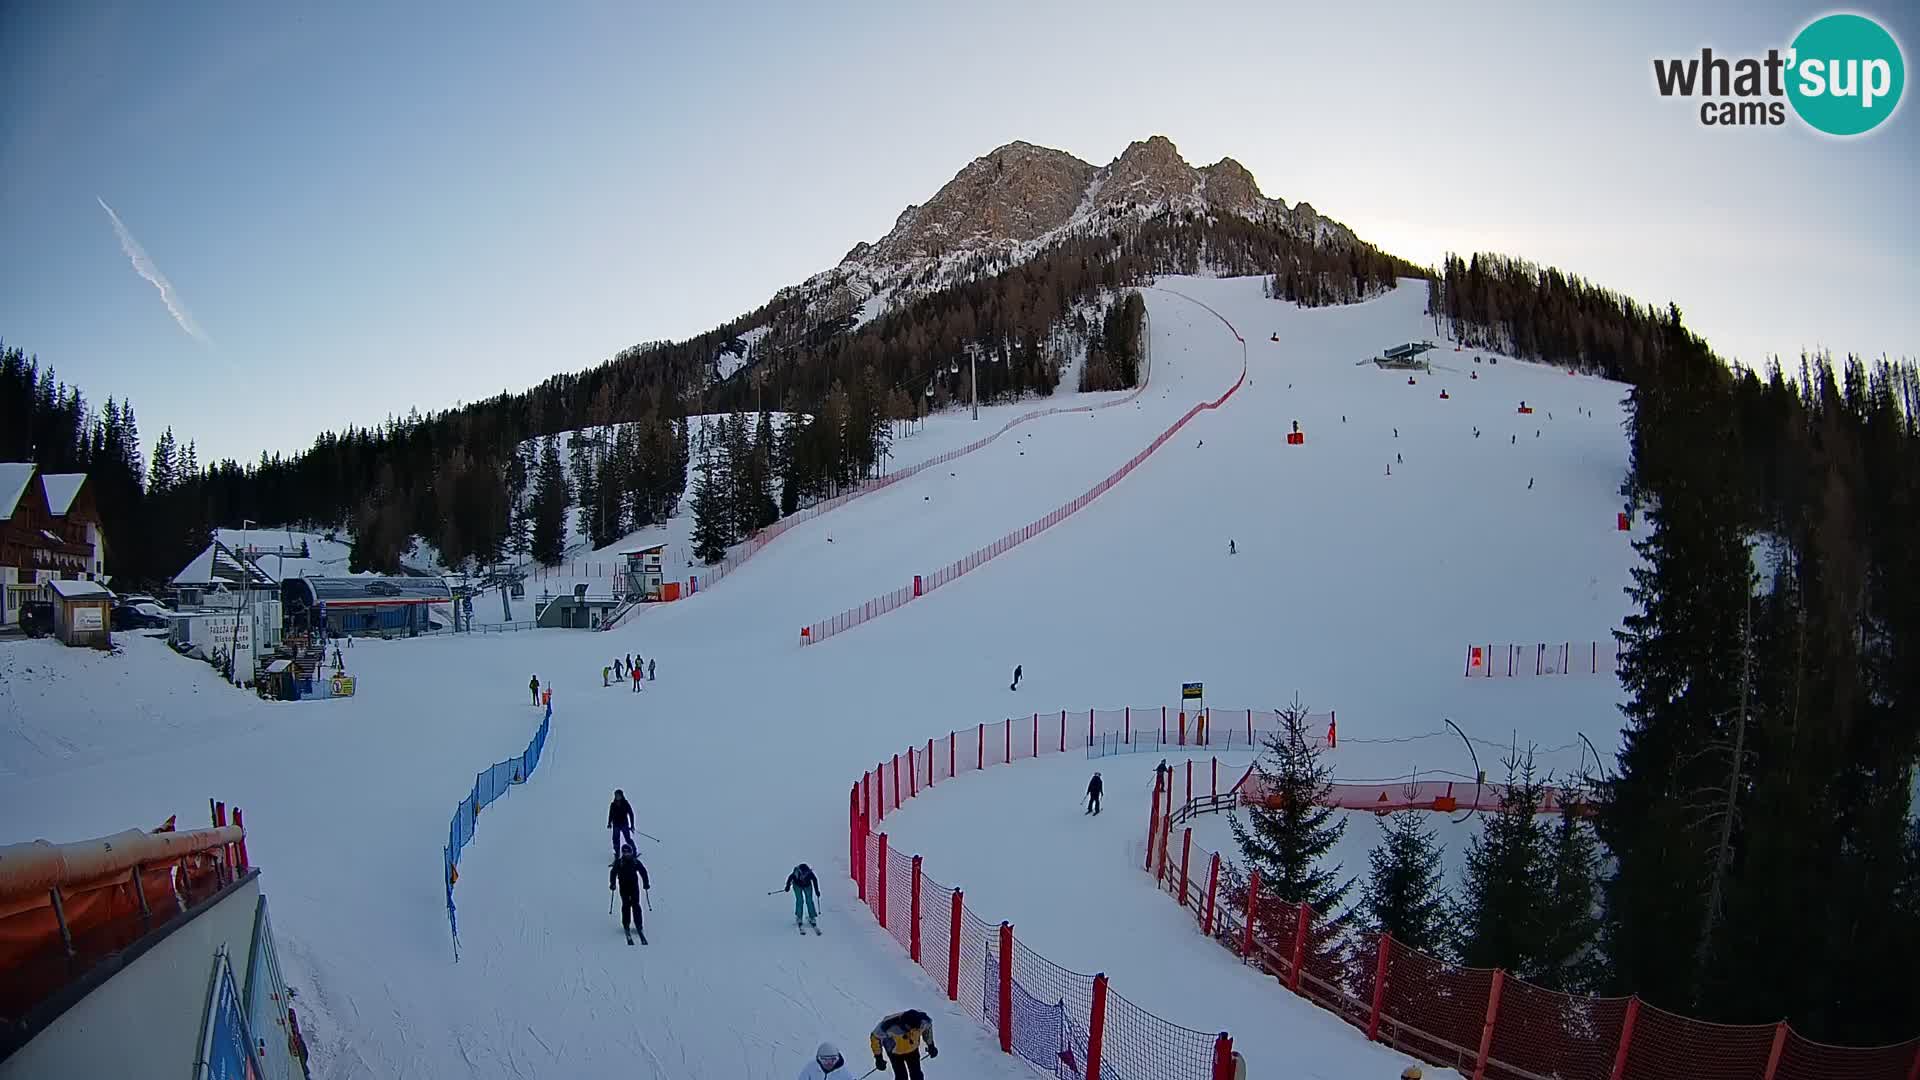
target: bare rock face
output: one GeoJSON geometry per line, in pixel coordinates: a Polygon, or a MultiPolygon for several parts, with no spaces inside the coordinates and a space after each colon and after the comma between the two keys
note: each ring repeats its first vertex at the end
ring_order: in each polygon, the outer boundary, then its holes
{"type": "Polygon", "coordinates": [[[1093,173],[1093,167],[1064,152],[1015,141],[969,163],[924,206],[911,207],[901,215],[892,231],[866,251],[854,250],[865,261],[935,258],[971,244],[989,245],[1033,240],[1068,223],[1093,173]]]}
{"type": "Polygon", "coordinates": [[[1185,162],[1172,142],[1164,136],[1153,136],[1147,140],[1130,144],[1116,160],[1103,170],[1092,201],[1097,208],[1147,208],[1171,205],[1180,202],[1198,203],[1201,199],[1201,184],[1199,174],[1185,162]]]}
{"type": "Polygon", "coordinates": [[[1205,202],[1214,209],[1249,217],[1258,217],[1274,200],[1268,200],[1263,197],[1253,176],[1244,166],[1230,157],[1198,170],[1202,179],[1202,191],[1205,202]]]}

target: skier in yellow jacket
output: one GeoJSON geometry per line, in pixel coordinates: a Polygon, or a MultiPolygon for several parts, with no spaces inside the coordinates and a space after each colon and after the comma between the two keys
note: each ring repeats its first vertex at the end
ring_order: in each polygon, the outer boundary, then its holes
{"type": "Polygon", "coordinates": [[[910,1009],[884,1018],[871,1033],[870,1042],[877,1070],[884,1069],[890,1060],[895,1080],[923,1080],[920,1064],[920,1044],[924,1041],[929,1059],[938,1057],[938,1050],[934,1040],[931,1018],[923,1012],[910,1009]]]}

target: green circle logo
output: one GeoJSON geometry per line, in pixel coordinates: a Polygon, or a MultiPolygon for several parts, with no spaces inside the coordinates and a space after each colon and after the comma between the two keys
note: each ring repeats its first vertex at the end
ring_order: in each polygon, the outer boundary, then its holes
{"type": "Polygon", "coordinates": [[[1892,115],[1898,105],[1904,86],[1904,61],[1897,41],[1874,20],[1856,14],[1834,14],[1817,19],[1801,30],[1792,43],[1789,63],[1792,69],[1787,90],[1792,106],[1803,120],[1818,131],[1837,136],[1854,136],[1870,131],[1892,115]]]}

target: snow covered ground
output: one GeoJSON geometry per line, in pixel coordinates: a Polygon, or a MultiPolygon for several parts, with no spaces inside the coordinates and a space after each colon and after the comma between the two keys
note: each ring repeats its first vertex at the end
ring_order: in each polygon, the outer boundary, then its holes
{"type": "MultiPolygon", "coordinates": [[[[885,618],[803,651],[797,628],[927,572],[1070,499],[1133,454],[1195,402],[1219,395],[1241,372],[1241,346],[1213,316],[1178,294],[1148,290],[1155,350],[1151,387],[1135,405],[1026,423],[990,446],[799,526],[712,590],[603,634],[562,630],[358,644],[345,658],[360,684],[353,699],[269,704],[211,684],[208,671],[136,641],[111,659],[36,642],[6,646],[0,811],[9,839],[77,839],[196,812],[210,795],[240,806],[326,1077],[620,1076],[786,1080],[824,1037],[860,1062],[865,1033],[881,1014],[914,1004],[935,1016],[943,1054],[928,1072],[948,1078],[1032,1076],[956,1012],[857,903],[845,873],[846,792],[861,770],[913,742],[1012,713],[1173,699],[1182,680],[1205,680],[1210,701],[1337,708],[1343,739],[1428,735],[1448,717],[1480,739],[1565,746],[1583,732],[1604,752],[1616,743],[1618,686],[1605,677],[1465,681],[1460,664],[1467,641],[1603,639],[1625,612],[1630,547],[1613,523],[1626,456],[1618,385],[1506,360],[1493,368],[1448,350],[1416,382],[1354,361],[1431,332],[1417,285],[1356,307],[1304,311],[1263,298],[1259,280],[1175,279],[1161,284],[1219,308],[1247,336],[1248,385],[1219,411],[1203,414],[1111,492],[1055,529],[885,618]],[[449,817],[479,769],[520,752],[539,720],[526,695],[529,672],[554,686],[554,730],[538,774],[483,814],[457,885],[463,959],[453,965],[439,873],[449,817]],[[648,948],[627,948],[605,908],[606,803],[617,786],[633,801],[654,886],[648,948]],[[827,881],[823,938],[797,936],[784,898],[767,896],[804,859],[827,881]],[[657,659],[660,679],[637,695],[592,681],[616,651],[657,659]],[[1308,443],[1288,448],[1281,434],[1297,418],[1308,443]],[[73,754],[46,747],[79,731],[73,754]]],[[[1141,758],[1104,760],[1114,812],[1090,823],[1074,809],[1089,762],[1024,763],[944,787],[899,819],[937,877],[968,886],[970,904],[1014,923],[1029,947],[1066,965],[1108,971],[1121,991],[1177,1023],[1247,1039],[1252,1077],[1393,1075],[1399,1059],[1230,963],[1132,868],[1141,758]],[[996,866],[1009,830],[1030,850],[1024,876],[996,866]],[[998,829],[972,818],[997,806],[998,829]]],[[[1463,752],[1432,738],[1380,750],[1363,775],[1470,767],[1463,752]]],[[[930,456],[993,425],[986,409],[978,426],[956,417],[929,424],[913,453],[930,456]]]]}

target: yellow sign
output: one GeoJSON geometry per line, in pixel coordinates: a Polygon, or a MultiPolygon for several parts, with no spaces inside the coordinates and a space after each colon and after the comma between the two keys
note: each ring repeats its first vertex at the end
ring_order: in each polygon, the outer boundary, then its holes
{"type": "Polygon", "coordinates": [[[1182,683],[1182,700],[1199,699],[1203,698],[1203,684],[1199,682],[1182,683]]]}
{"type": "Polygon", "coordinates": [[[353,696],[355,692],[355,677],[346,675],[336,675],[331,678],[331,696],[340,697],[353,696]]]}

